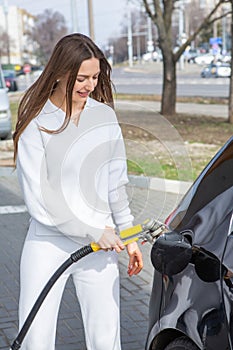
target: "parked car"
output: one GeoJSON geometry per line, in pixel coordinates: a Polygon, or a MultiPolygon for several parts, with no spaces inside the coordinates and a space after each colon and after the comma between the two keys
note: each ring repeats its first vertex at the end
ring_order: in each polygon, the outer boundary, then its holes
{"type": "Polygon", "coordinates": [[[0,139],[5,139],[11,137],[12,123],[11,115],[10,106],[9,100],[7,92],[8,91],[6,86],[3,74],[1,67],[0,68],[0,139]]]}
{"type": "Polygon", "coordinates": [[[187,53],[186,51],[184,56],[185,58],[185,59],[187,62],[192,64],[195,63],[195,58],[199,56],[200,54],[200,50],[196,49],[191,49],[187,51],[187,53]]]}
{"type": "Polygon", "coordinates": [[[228,53],[224,55],[223,55],[221,59],[222,62],[229,63],[231,62],[231,55],[232,54],[228,53]]]}
{"type": "Polygon", "coordinates": [[[144,54],[143,53],[142,59],[146,62],[152,61],[156,62],[157,61],[161,61],[162,59],[161,52],[154,51],[152,52],[148,52],[144,54]]]}
{"type": "Polygon", "coordinates": [[[201,77],[205,78],[214,77],[218,78],[219,77],[230,77],[231,75],[231,68],[230,64],[226,63],[218,62],[220,63],[212,63],[204,67],[201,72],[201,77]]]}
{"type": "Polygon", "coordinates": [[[166,228],[154,242],[151,252],[151,260],[155,269],[149,309],[149,328],[146,346],[146,350],[228,350],[233,349],[233,281],[231,271],[233,271],[233,203],[232,199],[233,193],[233,138],[232,136],[211,160],[181,200],[178,206],[165,220],[166,228]]]}
{"type": "Polygon", "coordinates": [[[6,87],[7,87],[9,91],[17,91],[18,89],[17,81],[16,76],[16,72],[13,70],[3,70],[4,80],[5,78],[6,87]]]}
{"type": "Polygon", "coordinates": [[[206,54],[202,54],[198,56],[195,57],[194,61],[196,64],[203,65],[210,64],[214,59],[215,58],[214,55],[208,53],[206,54]]]}

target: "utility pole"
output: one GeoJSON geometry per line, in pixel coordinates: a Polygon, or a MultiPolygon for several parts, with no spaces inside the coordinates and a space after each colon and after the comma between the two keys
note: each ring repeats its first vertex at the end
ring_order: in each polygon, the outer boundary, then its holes
{"type": "Polygon", "coordinates": [[[92,0],[88,0],[88,16],[89,30],[89,34],[90,38],[94,41],[95,39],[94,28],[94,24],[93,9],[93,5],[92,0]]]}
{"type": "Polygon", "coordinates": [[[72,31],[75,32],[73,33],[78,32],[78,27],[77,10],[77,0],[70,0],[71,11],[72,25],[72,31]]]}
{"type": "Polygon", "coordinates": [[[154,60],[153,59],[152,55],[153,55],[154,48],[152,32],[152,22],[150,17],[148,17],[147,20],[147,29],[148,33],[147,48],[147,52],[151,54],[150,61],[154,60]]]}
{"type": "MultiPolygon", "coordinates": [[[[184,38],[184,4],[183,0],[181,0],[179,3],[179,46],[182,46],[184,38]]],[[[180,57],[179,63],[180,67],[180,70],[183,70],[184,68],[184,58],[183,53],[180,57]]]]}
{"type": "Polygon", "coordinates": [[[127,23],[128,39],[127,43],[128,47],[128,59],[129,67],[132,67],[133,65],[133,52],[132,29],[131,11],[130,5],[128,0],[127,11],[127,23]]]}
{"type": "Polygon", "coordinates": [[[225,15],[226,9],[223,5],[222,10],[222,15],[223,13],[222,22],[222,54],[225,55],[227,50],[226,49],[226,17],[225,15]]]}

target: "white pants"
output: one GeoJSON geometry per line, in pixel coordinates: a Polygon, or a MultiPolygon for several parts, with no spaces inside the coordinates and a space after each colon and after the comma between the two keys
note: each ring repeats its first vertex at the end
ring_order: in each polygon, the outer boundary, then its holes
{"type": "MultiPolygon", "coordinates": [[[[57,319],[62,296],[68,277],[72,275],[77,294],[80,304],[84,326],[87,350],[121,350],[120,339],[119,294],[119,282],[118,259],[117,254],[113,251],[100,251],[95,253],[90,254],[68,268],[64,273],[57,281],[45,299],[32,324],[22,344],[22,350],[55,350],[55,340],[57,319]]],[[[21,330],[22,325],[41,291],[49,279],[55,271],[70,255],[74,251],[80,248],[81,246],[64,236],[41,236],[36,233],[32,221],[24,246],[22,254],[20,272],[21,277],[19,312],[19,325],[21,330]]],[[[77,338],[77,350],[83,350],[78,347],[78,335],[77,338]]]]}

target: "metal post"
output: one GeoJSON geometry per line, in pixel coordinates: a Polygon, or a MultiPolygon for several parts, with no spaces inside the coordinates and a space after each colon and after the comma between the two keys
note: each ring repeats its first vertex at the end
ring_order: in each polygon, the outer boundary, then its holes
{"type": "Polygon", "coordinates": [[[94,24],[93,11],[93,7],[92,0],[88,0],[88,14],[89,30],[89,34],[90,38],[94,41],[95,40],[94,29],[94,24]]]}
{"type": "Polygon", "coordinates": [[[222,54],[225,55],[227,50],[226,49],[226,16],[224,14],[225,14],[225,10],[226,10],[224,6],[223,6],[222,10],[223,10],[223,15],[224,15],[222,19],[222,54]]]}
{"type": "Polygon", "coordinates": [[[152,62],[152,56],[154,49],[153,39],[152,34],[152,22],[150,17],[148,17],[147,20],[147,27],[148,35],[147,48],[147,52],[151,54],[151,59],[150,59],[152,62]]]}
{"type": "MultiPolygon", "coordinates": [[[[141,40],[139,35],[137,35],[137,40],[136,38],[137,42],[136,40],[137,46],[137,58],[138,62],[141,62],[141,40]]],[[[136,32],[139,33],[139,30],[136,32]]]]}
{"type": "MultiPolygon", "coordinates": [[[[182,46],[182,41],[184,33],[184,5],[183,0],[181,0],[179,6],[179,46],[182,46]]],[[[179,64],[180,70],[183,70],[184,68],[184,58],[183,53],[180,57],[179,64]]]]}
{"type": "Polygon", "coordinates": [[[132,67],[133,65],[133,48],[132,43],[133,45],[132,38],[132,28],[131,11],[130,6],[128,0],[127,13],[127,21],[128,35],[128,39],[127,43],[128,47],[128,59],[129,67],[132,67]]]}

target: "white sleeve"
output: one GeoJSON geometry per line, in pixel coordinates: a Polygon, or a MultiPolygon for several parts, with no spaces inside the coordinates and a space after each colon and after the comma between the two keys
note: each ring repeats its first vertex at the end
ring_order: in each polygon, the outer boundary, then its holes
{"type": "Polygon", "coordinates": [[[109,202],[114,222],[120,231],[133,226],[133,222],[134,218],[132,214],[129,206],[128,195],[126,190],[126,186],[129,182],[127,174],[127,167],[126,158],[125,147],[120,127],[115,125],[115,133],[112,144],[112,154],[110,163],[109,168],[109,202]]]}
{"type": "Polygon", "coordinates": [[[48,226],[52,226],[51,220],[49,219],[45,205],[43,201],[41,190],[41,181],[40,176],[41,172],[41,168],[45,152],[41,136],[36,124],[33,120],[27,127],[20,137],[18,142],[17,165],[17,174],[20,186],[23,194],[24,200],[28,210],[29,214],[38,221],[48,226]]]}

